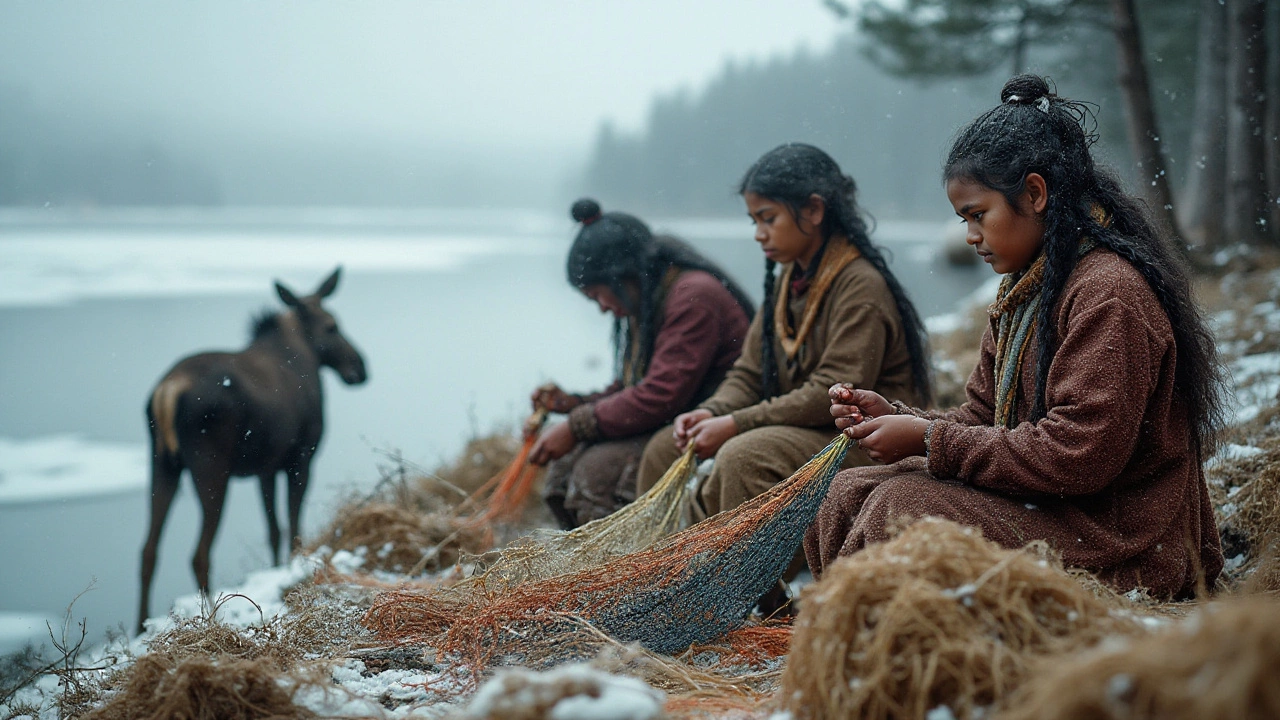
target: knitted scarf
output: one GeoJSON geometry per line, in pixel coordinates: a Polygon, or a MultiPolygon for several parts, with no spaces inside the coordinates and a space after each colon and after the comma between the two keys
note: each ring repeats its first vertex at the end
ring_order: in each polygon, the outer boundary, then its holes
{"type": "Polygon", "coordinates": [[[815,322],[823,298],[842,270],[860,256],[860,252],[850,241],[832,238],[822,255],[817,270],[813,275],[812,284],[806,290],[807,297],[799,328],[793,329],[788,318],[788,308],[792,275],[795,268],[795,262],[786,266],[777,285],[783,290],[777,293],[774,317],[775,333],[780,342],[788,360],[794,360],[799,350],[803,345],[815,322]]]}
{"type": "MultiPolygon", "coordinates": [[[[996,389],[994,424],[1011,429],[1019,424],[1014,413],[1020,389],[1021,367],[1031,339],[1037,332],[1038,312],[1041,304],[1045,259],[1043,252],[1030,267],[1020,274],[1012,272],[1003,278],[994,304],[989,308],[988,313],[997,322],[995,364],[994,370],[996,389]]],[[[1085,237],[1079,244],[1078,256],[1082,256],[1097,247],[1096,241],[1085,237]]]]}

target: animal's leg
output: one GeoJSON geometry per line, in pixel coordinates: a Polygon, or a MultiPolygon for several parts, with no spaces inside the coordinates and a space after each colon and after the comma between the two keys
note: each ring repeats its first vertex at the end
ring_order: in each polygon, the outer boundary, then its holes
{"type": "Polygon", "coordinates": [[[307,453],[287,468],[288,484],[288,496],[290,531],[290,553],[300,544],[300,519],[303,500],[309,483],[311,454],[307,453]]]}
{"type": "Polygon", "coordinates": [[[261,493],[267,523],[269,547],[270,547],[273,565],[278,566],[280,562],[280,550],[281,534],[277,516],[276,499],[276,474],[272,472],[259,475],[261,493]]]}
{"type": "Polygon", "coordinates": [[[169,456],[162,450],[154,450],[152,459],[150,525],[142,553],[139,616],[136,630],[140,633],[149,614],[150,591],[158,553],[158,546],[165,521],[173,499],[179,486],[182,467],[176,459],[169,456]]]}
{"type": "Polygon", "coordinates": [[[207,597],[209,594],[210,552],[219,524],[225,501],[230,473],[225,464],[217,461],[202,463],[199,467],[192,463],[191,472],[203,513],[203,519],[201,532],[192,564],[199,588],[207,597]]]}

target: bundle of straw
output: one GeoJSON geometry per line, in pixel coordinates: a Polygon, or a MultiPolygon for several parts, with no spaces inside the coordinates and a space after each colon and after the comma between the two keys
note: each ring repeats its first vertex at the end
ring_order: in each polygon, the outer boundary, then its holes
{"type": "Polygon", "coordinates": [[[1070,718],[1094,718],[1101,720],[1201,720],[1209,718],[1256,719],[1280,717],[1280,682],[1276,682],[1280,659],[1280,602],[1254,597],[1207,604],[1187,620],[1124,646],[1113,646],[1046,662],[998,717],[1002,720],[1066,720],[1070,718]]]}
{"type": "Polygon", "coordinates": [[[1090,646],[1110,636],[1139,634],[1142,627],[1135,621],[1112,611],[1120,599],[1099,597],[1070,576],[1041,542],[1019,550],[1007,550],[983,538],[979,530],[932,517],[916,522],[890,542],[872,546],[832,564],[817,583],[805,589],[783,680],[782,703],[798,720],[849,718],[920,718],[939,705],[947,705],[957,717],[973,717],[1004,698],[1029,676],[1033,660],[1090,646]]]}

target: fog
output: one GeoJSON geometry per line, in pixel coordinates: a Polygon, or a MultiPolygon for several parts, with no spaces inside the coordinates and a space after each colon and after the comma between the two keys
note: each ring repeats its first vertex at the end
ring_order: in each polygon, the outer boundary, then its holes
{"type": "Polygon", "coordinates": [[[626,130],[640,127],[655,95],[699,87],[728,61],[745,62],[828,47],[845,28],[818,0],[782,5],[761,0],[460,1],[448,2],[171,2],[132,0],[124,2],[7,2],[0,6],[0,158],[11,172],[0,185],[0,204],[448,205],[541,206],[560,199],[579,174],[602,122],[626,130]]]}

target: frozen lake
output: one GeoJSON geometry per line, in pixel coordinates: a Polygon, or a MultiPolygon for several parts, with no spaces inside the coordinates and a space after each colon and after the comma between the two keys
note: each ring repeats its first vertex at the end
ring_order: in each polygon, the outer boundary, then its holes
{"type": "MultiPolygon", "coordinates": [[[[271,281],[278,277],[299,292],[309,292],[337,264],[345,266],[342,284],[328,305],[367,360],[371,382],[353,390],[326,372],[327,425],[304,512],[304,534],[318,531],[346,491],[373,486],[387,450],[428,469],[457,452],[469,434],[522,420],[531,388],[550,379],[576,390],[593,390],[609,381],[609,321],[564,281],[563,259],[576,228],[566,217],[526,212],[279,210],[103,211],[77,214],[0,210],[0,549],[0,620],[60,615],[75,596],[92,586],[75,604],[74,616],[88,618],[91,637],[122,624],[131,629],[137,601],[138,557],[145,529],[147,437],[143,408],[152,385],[178,358],[199,350],[243,348],[251,314],[278,306],[271,281]]],[[[943,224],[882,222],[874,237],[893,253],[893,266],[926,317],[950,311],[952,304],[991,275],[985,267],[952,269],[937,256],[943,224]]],[[[269,562],[256,481],[233,481],[212,559],[214,587],[231,585],[269,562]]],[[[654,229],[675,232],[721,263],[759,300],[763,263],[746,217],[727,220],[653,221],[654,229]]],[[[200,521],[197,505],[185,480],[166,527],[153,595],[156,613],[195,589],[189,563],[200,521]]]]}

